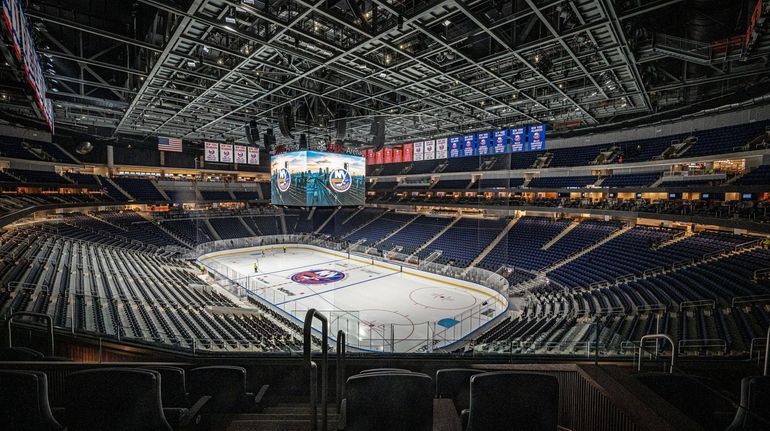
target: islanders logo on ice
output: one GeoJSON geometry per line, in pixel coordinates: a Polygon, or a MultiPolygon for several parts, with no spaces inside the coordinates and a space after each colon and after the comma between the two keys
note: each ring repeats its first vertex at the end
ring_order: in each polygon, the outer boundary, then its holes
{"type": "Polygon", "coordinates": [[[340,168],[331,171],[329,178],[329,182],[332,189],[340,193],[348,191],[351,187],[352,181],[351,177],[347,170],[340,168]]]}
{"type": "Polygon", "coordinates": [[[308,284],[312,285],[333,283],[342,280],[346,278],[346,274],[335,270],[325,269],[323,270],[308,270],[297,273],[291,276],[292,281],[302,284],[308,284]]]}
{"type": "Polygon", "coordinates": [[[291,183],[291,176],[287,169],[282,168],[278,171],[276,180],[277,184],[277,188],[282,192],[286,192],[290,187],[291,183]]]}

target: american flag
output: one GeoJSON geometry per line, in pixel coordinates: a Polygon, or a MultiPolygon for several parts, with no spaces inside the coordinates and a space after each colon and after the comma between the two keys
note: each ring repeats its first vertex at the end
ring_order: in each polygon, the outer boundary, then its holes
{"type": "Polygon", "coordinates": [[[178,152],[182,152],[182,139],[178,138],[158,137],[158,151],[178,152]]]}

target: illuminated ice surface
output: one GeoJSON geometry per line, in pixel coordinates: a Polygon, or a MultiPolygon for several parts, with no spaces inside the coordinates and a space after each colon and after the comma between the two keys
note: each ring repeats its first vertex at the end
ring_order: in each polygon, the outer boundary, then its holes
{"type": "Polygon", "coordinates": [[[319,250],[303,248],[275,246],[264,250],[250,249],[202,259],[207,264],[215,262],[251,279],[249,283],[255,293],[302,320],[306,311],[313,307],[331,318],[331,336],[341,329],[347,333],[349,345],[369,350],[406,352],[426,350],[429,338],[434,346],[442,346],[461,338],[505,311],[506,305],[493,291],[477,285],[467,285],[437,278],[428,273],[411,274],[356,256],[351,259],[319,250]],[[258,272],[253,271],[255,261],[258,265],[258,272]]]}

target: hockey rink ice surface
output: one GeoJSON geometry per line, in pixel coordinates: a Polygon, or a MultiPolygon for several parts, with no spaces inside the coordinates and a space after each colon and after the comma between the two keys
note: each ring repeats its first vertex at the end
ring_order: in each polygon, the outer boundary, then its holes
{"type": "Polygon", "coordinates": [[[346,257],[316,249],[302,248],[273,246],[262,248],[218,253],[213,256],[200,258],[203,263],[216,262],[252,279],[252,291],[302,320],[307,309],[315,308],[330,319],[330,335],[335,336],[338,329],[345,330],[349,345],[369,350],[402,352],[424,350],[429,336],[447,343],[466,335],[505,311],[508,305],[492,290],[479,285],[465,285],[435,278],[429,273],[410,274],[358,256],[346,257]],[[255,261],[258,265],[258,272],[254,270],[255,261]]]}

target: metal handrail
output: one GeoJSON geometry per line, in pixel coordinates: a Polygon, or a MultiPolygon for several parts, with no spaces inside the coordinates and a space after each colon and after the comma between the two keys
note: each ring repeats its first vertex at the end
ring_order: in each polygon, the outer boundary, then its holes
{"type": "Polygon", "coordinates": [[[767,329],[767,343],[765,343],[765,370],[763,374],[766,378],[767,376],[768,369],[767,368],[768,364],[767,357],[770,356],[770,327],[768,328],[767,329]]]}
{"type": "Polygon", "coordinates": [[[304,321],[303,340],[303,362],[308,368],[310,372],[310,393],[311,415],[311,431],[317,430],[317,365],[311,358],[311,349],[312,321],[315,317],[322,322],[322,349],[321,372],[321,402],[322,406],[321,425],[321,431],[327,431],[327,399],[328,383],[327,379],[328,375],[328,319],[322,314],[314,309],[309,309],[306,314],[304,321]]]}
{"type": "Polygon", "coordinates": [[[54,337],[53,320],[51,316],[41,313],[19,311],[11,314],[8,318],[6,324],[8,336],[8,348],[13,348],[12,339],[12,320],[16,317],[22,316],[35,317],[43,319],[47,322],[48,334],[49,332],[50,345],[49,356],[54,356],[55,349],[54,342],[54,337]]]}
{"type": "Polygon", "coordinates": [[[339,330],[337,334],[336,345],[336,402],[338,410],[339,411],[345,390],[346,366],[346,336],[344,330],[339,330]]]}
{"type": "Polygon", "coordinates": [[[676,345],[671,337],[665,334],[649,334],[641,337],[639,345],[639,358],[638,371],[641,371],[642,363],[643,360],[644,342],[647,339],[664,339],[670,342],[672,349],[671,356],[670,373],[673,374],[674,370],[676,354],[676,345]]]}

